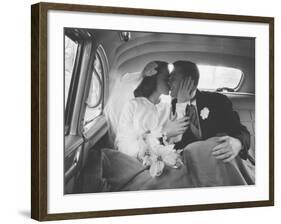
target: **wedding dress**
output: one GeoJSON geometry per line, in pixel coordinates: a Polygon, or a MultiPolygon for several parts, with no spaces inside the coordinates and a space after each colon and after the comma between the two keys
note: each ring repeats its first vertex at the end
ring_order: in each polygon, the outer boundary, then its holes
{"type": "Polygon", "coordinates": [[[138,98],[131,99],[124,108],[122,112],[120,117],[116,135],[116,145],[118,150],[128,155],[136,158],[138,153],[144,146],[141,140],[144,133],[149,132],[153,135],[161,137],[161,131],[163,126],[168,119],[170,111],[168,103],[162,103],[154,104],[144,97],[136,97],[138,98]]]}

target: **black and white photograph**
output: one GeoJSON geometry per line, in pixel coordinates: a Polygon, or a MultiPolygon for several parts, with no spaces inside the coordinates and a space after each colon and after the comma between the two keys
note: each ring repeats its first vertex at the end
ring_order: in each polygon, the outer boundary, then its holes
{"type": "Polygon", "coordinates": [[[255,185],[255,73],[255,38],[242,36],[203,35],[183,33],[147,32],[124,30],[94,29],[70,27],[64,27],[64,44],[64,70],[62,74],[64,78],[64,113],[64,161],[64,194],[72,194],[156,190],[206,188],[214,187],[225,188],[232,186],[255,185]]]}
{"type": "Polygon", "coordinates": [[[152,214],[269,206],[274,206],[274,18],[257,16],[181,11],[49,3],[39,3],[32,6],[31,97],[32,104],[31,191],[31,217],[37,220],[52,220],[152,214]]]}

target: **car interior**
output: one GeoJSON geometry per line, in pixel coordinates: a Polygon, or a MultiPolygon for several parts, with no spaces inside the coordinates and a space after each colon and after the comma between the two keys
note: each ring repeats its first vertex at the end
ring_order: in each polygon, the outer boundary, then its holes
{"type": "Polygon", "coordinates": [[[140,81],[137,74],[142,71],[145,64],[153,60],[161,60],[170,63],[179,60],[186,60],[194,62],[198,65],[200,75],[199,90],[214,91],[224,94],[231,100],[234,110],[238,112],[241,122],[251,132],[251,146],[249,153],[254,159],[255,155],[255,42],[253,38],[245,37],[214,36],[173,33],[158,33],[131,31],[125,31],[73,28],[65,28],[64,32],[65,50],[65,113],[65,117],[64,182],[64,194],[101,192],[105,183],[101,177],[103,172],[100,159],[101,149],[106,148],[117,149],[114,145],[114,139],[119,116],[126,101],[133,97],[133,91],[140,81]]]}

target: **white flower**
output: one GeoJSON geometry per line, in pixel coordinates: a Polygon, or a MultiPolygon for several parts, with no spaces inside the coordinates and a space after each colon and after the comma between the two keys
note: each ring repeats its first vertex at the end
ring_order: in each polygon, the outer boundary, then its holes
{"type": "Polygon", "coordinates": [[[157,63],[153,62],[149,62],[151,63],[148,63],[145,67],[142,72],[143,76],[143,77],[147,77],[152,76],[156,74],[157,74],[157,70],[156,70],[158,66],[157,63]]]}
{"type": "Polygon", "coordinates": [[[173,149],[174,145],[168,145],[164,146],[162,145],[158,145],[153,148],[150,155],[150,160],[151,164],[150,169],[150,175],[153,177],[160,176],[163,172],[165,165],[170,167],[173,168],[178,168],[183,164],[180,158],[180,155],[173,149]]]}
{"type": "Polygon", "coordinates": [[[165,165],[163,161],[161,160],[157,160],[153,162],[150,167],[149,172],[152,177],[156,177],[161,175],[163,172],[165,165]]]}
{"type": "Polygon", "coordinates": [[[200,111],[200,115],[203,120],[207,119],[208,117],[210,112],[209,108],[205,107],[200,111]]]}
{"type": "Polygon", "coordinates": [[[180,156],[174,148],[174,144],[165,145],[161,145],[159,139],[158,139],[160,136],[157,131],[153,132],[147,131],[143,136],[143,142],[144,140],[146,146],[142,148],[146,150],[143,150],[140,154],[139,152],[139,157],[141,160],[144,166],[149,167],[150,176],[155,177],[159,176],[163,173],[165,165],[166,166],[168,166],[172,168],[178,168],[183,164],[181,160],[180,156]]]}

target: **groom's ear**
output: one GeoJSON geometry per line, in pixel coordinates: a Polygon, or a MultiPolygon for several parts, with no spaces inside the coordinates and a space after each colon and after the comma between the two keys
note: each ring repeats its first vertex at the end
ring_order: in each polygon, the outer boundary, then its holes
{"type": "Polygon", "coordinates": [[[192,92],[196,92],[198,84],[197,86],[195,83],[192,89],[192,92]]]}

